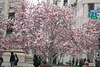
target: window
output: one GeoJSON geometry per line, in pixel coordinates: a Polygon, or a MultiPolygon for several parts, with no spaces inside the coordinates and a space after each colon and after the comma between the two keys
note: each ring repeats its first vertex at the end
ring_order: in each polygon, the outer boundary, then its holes
{"type": "Polygon", "coordinates": [[[67,2],[67,0],[64,0],[64,7],[67,2]]]}
{"type": "Polygon", "coordinates": [[[13,9],[14,8],[10,6],[9,9],[13,9]]]}
{"type": "Polygon", "coordinates": [[[100,42],[100,35],[99,37],[99,44],[100,42]]]}
{"type": "Polygon", "coordinates": [[[100,49],[100,35],[98,39],[99,39],[99,44],[98,45],[100,49]]]}
{"type": "Polygon", "coordinates": [[[88,6],[88,10],[90,13],[90,10],[94,10],[94,3],[89,3],[88,6]]]}
{"type": "Polygon", "coordinates": [[[3,3],[3,11],[5,8],[5,3],[3,3]]]}
{"type": "Polygon", "coordinates": [[[12,27],[13,25],[14,24],[11,24],[7,25],[6,35],[11,34],[13,31],[12,27]]]}
{"type": "Polygon", "coordinates": [[[2,14],[2,18],[4,18],[4,14],[2,14]]]}
{"type": "Polygon", "coordinates": [[[14,20],[15,14],[16,13],[9,13],[9,14],[8,18],[12,20],[14,20]]]}

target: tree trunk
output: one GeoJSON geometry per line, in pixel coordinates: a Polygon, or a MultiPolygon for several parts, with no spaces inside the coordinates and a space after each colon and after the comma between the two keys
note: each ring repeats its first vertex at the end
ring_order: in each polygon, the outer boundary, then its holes
{"type": "Polygon", "coordinates": [[[53,65],[53,55],[52,57],[51,53],[49,53],[48,60],[49,65],[53,65]]]}

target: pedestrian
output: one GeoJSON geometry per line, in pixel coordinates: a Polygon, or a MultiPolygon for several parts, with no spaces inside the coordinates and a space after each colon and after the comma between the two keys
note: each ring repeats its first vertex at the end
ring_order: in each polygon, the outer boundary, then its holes
{"type": "Polygon", "coordinates": [[[74,59],[73,57],[72,64],[73,66],[74,64],[74,59]]]}
{"type": "Polygon", "coordinates": [[[99,67],[100,67],[100,55],[98,53],[96,60],[96,66],[99,67]]]}
{"type": "Polygon", "coordinates": [[[79,67],[83,67],[82,60],[81,58],[79,62],[79,67]]]}
{"type": "Polygon", "coordinates": [[[89,64],[89,63],[90,62],[86,61],[85,60],[84,65],[83,67],[90,67],[89,64]]]}
{"type": "Polygon", "coordinates": [[[90,64],[90,59],[88,59],[87,60],[90,64]]]}
{"type": "Polygon", "coordinates": [[[15,56],[14,56],[13,52],[11,52],[10,61],[11,67],[14,67],[15,56]]]}
{"type": "Polygon", "coordinates": [[[40,54],[35,54],[33,60],[34,63],[32,64],[36,67],[39,67],[41,63],[41,59],[39,55],[40,54]]]}
{"type": "Polygon", "coordinates": [[[85,64],[86,58],[83,60],[83,66],[85,64]]]}
{"type": "Polygon", "coordinates": [[[0,67],[2,66],[3,60],[2,55],[0,55],[0,67]]]}
{"type": "Polygon", "coordinates": [[[76,61],[76,67],[78,64],[78,58],[76,61]]]}
{"type": "Polygon", "coordinates": [[[39,67],[49,67],[49,65],[48,65],[46,60],[43,60],[41,66],[39,67]]]}
{"type": "Polygon", "coordinates": [[[97,67],[97,59],[95,59],[95,66],[97,67]]]}
{"type": "Polygon", "coordinates": [[[14,64],[16,67],[19,60],[17,54],[15,54],[15,60],[14,64]]]}
{"type": "Polygon", "coordinates": [[[69,60],[68,64],[69,62],[69,66],[71,66],[71,60],[69,60]]]}

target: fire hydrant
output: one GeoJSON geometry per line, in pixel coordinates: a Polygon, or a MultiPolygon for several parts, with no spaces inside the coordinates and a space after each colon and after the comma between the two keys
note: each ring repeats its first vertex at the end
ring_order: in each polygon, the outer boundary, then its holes
{"type": "Polygon", "coordinates": [[[65,62],[65,67],[69,67],[69,66],[68,62],[65,62]]]}

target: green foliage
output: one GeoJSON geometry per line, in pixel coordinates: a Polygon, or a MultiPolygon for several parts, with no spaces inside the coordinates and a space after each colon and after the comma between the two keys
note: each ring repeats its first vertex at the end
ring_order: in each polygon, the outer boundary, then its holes
{"type": "Polygon", "coordinates": [[[71,67],[80,67],[78,66],[68,66],[71,67]]]}
{"type": "Polygon", "coordinates": [[[53,66],[66,66],[63,64],[58,64],[60,65],[56,64],[53,64],[53,66]]]}

